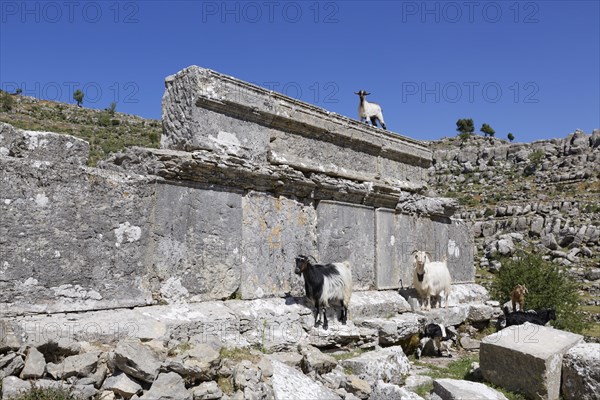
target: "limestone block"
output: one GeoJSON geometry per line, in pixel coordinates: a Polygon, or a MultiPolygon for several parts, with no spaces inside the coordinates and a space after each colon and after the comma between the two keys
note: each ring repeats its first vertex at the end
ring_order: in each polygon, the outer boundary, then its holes
{"type": "Polygon", "coordinates": [[[509,390],[525,393],[528,397],[537,398],[541,396],[546,399],[553,400],[558,399],[560,394],[561,370],[564,355],[569,349],[582,341],[582,336],[548,327],[525,323],[526,324],[506,328],[483,339],[480,348],[480,365],[483,376],[486,380],[509,390]]]}
{"type": "Polygon", "coordinates": [[[320,201],[317,207],[317,226],[319,261],[326,263],[344,261],[350,261],[353,278],[353,285],[355,290],[368,290],[374,287],[374,267],[375,263],[374,244],[374,213],[373,208],[356,205],[327,201],[320,201]]]}
{"type": "Polygon", "coordinates": [[[564,356],[562,370],[562,395],[567,400],[589,400],[596,399],[600,390],[600,344],[596,343],[581,343],[568,350],[564,356]]]}
{"type": "Polygon", "coordinates": [[[379,340],[379,344],[383,346],[395,345],[400,344],[400,342],[409,338],[413,335],[418,334],[425,320],[423,316],[411,313],[404,313],[399,316],[390,318],[368,318],[361,321],[358,323],[362,326],[378,330],[379,340]]]}
{"type": "Polygon", "coordinates": [[[340,397],[320,383],[314,381],[299,371],[276,360],[272,360],[273,368],[273,373],[272,380],[274,395],[276,400],[338,400],[340,397]]]}
{"type": "Polygon", "coordinates": [[[64,163],[76,165],[86,165],[89,155],[89,142],[70,135],[47,132],[32,131],[17,129],[8,124],[0,122],[0,148],[6,148],[8,157],[25,158],[33,160],[64,163]]]}
{"type": "Polygon", "coordinates": [[[410,370],[410,364],[408,359],[400,346],[393,346],[384,349],[367,352],[359,356],[348,359],[341,362],[342,366],[350,369],[354,374],[367,381],[373,384],[379,380],[389,383],[400,385],[404,384],[404,381],[410,370]]]}
{"type": "Polygon", "coordinates": [[[314,208],[311,204],[281,196],[276,197],[257,192],[251,192],[242,198],[243,215],[242,232],[243,249],[242,254],[241,285],[240,287],[242,298],[247,299],[276,296],[281,297],[288,295],[300,296],[304,295],[304,282],[302,276],[294,275],[295,257],[301,254],[316,256],[316,213],[314,208]]]}
{"type": "Polygon", "coordinates": [[[444,400],[508,400],[503,394],[481,383],[454,379],[437,379],[433,381],[433,393],[434,393],[444,400]]]}
{"type": "Polygon", "coordinates": [[[147,346],[138,341],[129,340],[119,342],[114,351],[114,355],[111,361],[115,367],[131,376],[146,382],[151,383],[156,379],[161,365],[161,362],[157,354],[147,346]]]}
{"type": "Polygon", "coordinates": [[[378,318],[389,318],[410,310],[410,306],[406,300],[396,291],[375,291],[353,292],[349,307],[349,319],[378,318]]]}
{"type": "Polygon", "coordinates": [[[152,259],[152,278],[162,282],[154,289],[165,302],[202,301],[228,298],[239,288],[243,253],[241,237],[242,227],[242,204],[241,195],[235,192],[171,185],[157,185],[156,200],[153,218],[154,222],[153,237],[155,250],[152,259]]]}

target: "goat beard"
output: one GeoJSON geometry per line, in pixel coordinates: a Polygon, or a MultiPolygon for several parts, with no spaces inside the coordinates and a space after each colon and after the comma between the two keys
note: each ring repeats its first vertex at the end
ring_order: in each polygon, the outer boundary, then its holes
{"type": "Polygon", "coordinates": [[[422,282],[424,277],[424,273],[421,274],[417,273],[417,277],[419,282],[422,282]]]}

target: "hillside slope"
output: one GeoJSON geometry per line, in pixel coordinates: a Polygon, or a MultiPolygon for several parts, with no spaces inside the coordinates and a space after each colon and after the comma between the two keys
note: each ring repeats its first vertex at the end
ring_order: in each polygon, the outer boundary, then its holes
{"type": "MultiPolygon", "coordinates": [[[[513,256],[518,249],[540,252],[546,259],[558,264],[578,282],[581,289],[582,309],[591,320],[600,321],[600,130],[596,130],[590,135],[578,130],[564,138],[513,144],[499,139],[474,136],[464,142],[456,138],[448,138],[428,143],[434,152],[434,163],[430,177],[431,188],[439,194],[457,198],[461,206],[456,216],[471,222],[477,250],[475,259],[478,267],[478,277],[484,286],[494,277],[490,274],[501,268],[501,258],[513,256]]],[[[595,336],[600,336],[597,324],[593,332],[595,336]]]]}

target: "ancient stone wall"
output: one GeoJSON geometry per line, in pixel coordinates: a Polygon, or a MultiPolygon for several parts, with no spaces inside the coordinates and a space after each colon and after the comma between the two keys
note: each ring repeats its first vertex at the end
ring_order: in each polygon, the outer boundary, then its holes
{"type": "Polygon", "coordinates": [[[168,79],[163,103],[165,132],[162,139],[163,149],[132,148],[100,163],[98,168],[86,167],[88,143],[70,136],[20,131],[7,124],[0,125],[0,213],[0,313],[7,315],[128,307],[179,302],[190,302],[236,298],[247,299],[304,295],[303,279],[293,274],[294,259],[299,253],[309,254],[324,262],[348,260],[352,263],[354,290],[393,289],[411,284],[410,253],[416,248],[429,250],[437,260],[447,254],[454,281],[473,281],[473,239],[464,223],[450,218],[456,205],[452,200],[426,197],[423,177],[431,162],[431,152],[416,141],[377,129],[207,70],[191,67],[168,79]],[[253,101],[244,98],[250,92],[253,101]]]}

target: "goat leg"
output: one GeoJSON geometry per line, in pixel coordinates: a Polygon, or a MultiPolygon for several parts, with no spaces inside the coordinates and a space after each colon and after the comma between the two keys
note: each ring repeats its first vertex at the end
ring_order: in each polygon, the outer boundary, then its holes
{"type": "Polygon", "coordinates": [[[324,322],[323,325],[323,329],[326,330],[328,329],[328,323],[326,313],[326,308],[323,306],[322,310],[323,314],[323,318],[324,322]]]}
{"type": "Polygon", "coordinates": [[[321,324],[320,317],[320,306],[318,305],[316,306],[315,315],[315,321],[314,326],[317,327],[321,324]]]}

